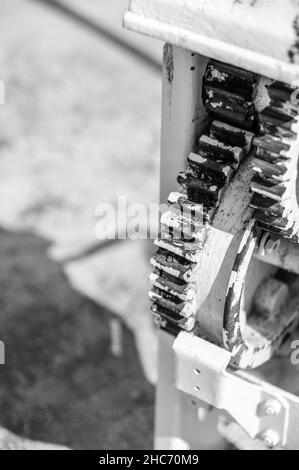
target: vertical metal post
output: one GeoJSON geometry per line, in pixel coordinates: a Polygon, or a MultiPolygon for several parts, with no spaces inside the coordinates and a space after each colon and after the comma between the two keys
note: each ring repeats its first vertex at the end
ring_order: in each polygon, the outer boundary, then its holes
{"type": "MultiPolygon", "coordinates": [[[[166,44],[164,49],[163,64],[162,130],[161,148],[160,191],[161,203],[165,203],[170,192],[175,190],[177,186],[176,180],[178,173],[184,169],[186,164],[186,158],[190,152],[194,150],[197,136],[201,134],[207,123],[207,113],[202,102],[202,82],[208,59],[185,49],[166,44]]],[[[159,334],[159,345],[158,359],[159,366],[156,405],[155,449],[201,449],[224,448],[224,442],[217,430],[217,411],[213,410],[206,404],[178,391],[174,386],[175,366],[172,345],[174,338],[163,330],[159,334]]]]}

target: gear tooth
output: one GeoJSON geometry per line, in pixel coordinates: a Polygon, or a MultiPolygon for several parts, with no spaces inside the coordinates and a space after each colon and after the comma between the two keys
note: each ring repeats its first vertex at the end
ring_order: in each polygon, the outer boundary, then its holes
{"type": "Polygon", "coordinates": [[[166,239],[160,239],[155,240],[155,244],[158,248],[162,248],[187,260],[192,262],[196,262],[198,257],[198,251],[202,245],[198,243],[194,242],[190,243],[186,243],[182,241],[177,240],[173,241],[166,239]]]}
{"type": "Polygon", "coordinates": [[[152,286],[160,290],[170,294],[173,296],[178,298],[183,301],[192,300],[194,296],[193,289],[190,288],[190,284],[186,282],[180,282],[177,278],[170,276],[166,277],[165,273],[159,274],[155,272],[151,273],[149,278],[152,286]]]}
{"type": "Polygon", "coordinates": [[[202,177],[198,177],[199,172],[195,171],[190,165],[186,173],[181,173],[178,178],[178,182],[187,189],[190,187],[209,195],[211,199],[217,199],[218,192],[224,186],[224,181],[216,183],[210,178],[205,179],[204,174],[209,172],[202,171],[202,177]]]}
{"type": "Polygon", "coordinates": [[[189,165],[187,172],[187,177],[189,174],[189,183],[186,184],[187,191],[190,199],[195,200],[203,205],[211,207],[215,206],[226,186],[226,185],[232,174],[232,170],[229,165],[225,166],[212,160],[205,158],[198,154],[191,153],[187,160],[189,165]]]}
{"type": "Polygon", "coordinates": [[[183,301],[178,297],[173,295],[165,290],[161,290],[155,287],[149,292],[149,296],[152,301],[153,302],[161,307],[166,309],[181,317],[188,318],[192,315],[194,315],[194,307],[193,302],[189,301],[183,301]]]}
{"type": "Polygon", "coordinates": [[[188,156],[187,161],[190,166],[196,173],[199,179],[203,179],[205,178],[214,183],[218,183],[224,185],[226,181],[232,174],[232,168],[228,164],[224,165],[213,160],[207,157],[204,157],[199,154],[192,153],[188,156]]]}
{"type": "Polygon", "coordinates": [[[208,221],[208,217],[206,212],[202,204],[197,204],[187,199],[187,194],[176,192],[170,194],[168,199],[170,210],[173,214],[182,215],[186,218],[190,220],[190,223],[202,224],[208,221]]]}
{"type": "Polygon", "coordinates": [[[291,109],[275,108],[277,107],[269,106],[262,111],[259,116],[261,125],[261,129],[266,133],[276,137],[286,139],[295,140],[297,136],[296,131],[294,127],[296,124],[296,120],[293,114],[291,109]]]}
{"type": "Polygon", "coordinates": [[[240,123],[247,129],[252,129],[254,125],[255,119],[254,113],[254,109],[252,104],[246,103],[240,98],[232,95],[228,93],[221,93],[213,88],[207,87],[207,93],[205,101],[205,105],[208,110],[217,115],[226,119],[234,124],[236,123],[240,123]]]}
{"type": "MultiPolygon", "coordinates": [[[[174,219],[179,226],[179,227],[188,229],[189,231],[188,225],[192,230],[192,232],[197,232],[201,230],[203,226],[204,222],[204,218],[203,209],[200,213],[199,209],[193,210],[191,206],[184,206],[177,204],[173,204],[169,206],[169,210],[161,216],[161,221],[172,224],[173,224],[174,219]]],[[[201,207],[198,203],[197,208],[201,207]]]]}
{"type": "Polygon", "coordinates": [[[290,150],[290,142],[284,142],[280,139],[279,139],[274,136],[266,134],[262,136],[258,136],[254,137],[253,142],[253,147],[255,151],[255,155],[260,158],[275,164],[280,161],[285,161],[290,159],[287,152],[290,150]]]}
{"type": "Polygon", "coordinates": [[[273,107],[274,106],[270,105],[263,110],[259,115],[260,121],[262,125],[267,124],[277,127],[282,129],[291,130],[292,126],[296,121],[295,117],[291,111],[286,109],[273,107]]]}
{"type": "Polygon", "coordinates": [[[252,160],[253,170],[256,173],[263,175],[270,178],[277,179],[277,181],[282,181],[290,177],[289,176],[288,172],[289,173],[287,165],[283,162],[275,164],[266,161],[259,158],[254,157],[252,160]]]}
{"type": "Polygon", "coordinates": [[[254,193],[250,203],[251,207],[255,209],[274,214],[279,217],[283,217],[286,212],[287,212],[285,206],[280,202],[278,202],[271,197],[269,197],[262,195],[258,193],[254,193]]]}
{"type": "Polygon", "coordinates": [[[244,148],[228,145],[212,137],[206,135],[202,135],[198,142],[198,152],[203,158],[234,167],[240,163],[242,159],[245,154],[244,148]]]}
{"type": "Polygon", "coordinates": [[[242,98],[246,102],[251,102],[253,97],[257,80],[257,76],[253,73],[244,70],[216,60],[211,60],[208,65],[205,76],[205,91],[211,89],[217,89],[220,93],[224,93],[242,98]]]}
{"type": "Polygon", "coordinates": [[[170,206],[170,210],[161,216],[161,234],[163,235],[170,236],[175,239],[181,239],[189,241],[195,240],[203,242],[204,238],[204,228],[203,224],[200,220],[196,220],[192,217],[192,213],[186,211],[182,212],[180,207],[176,209],[176,206],[170,206]]]}
{"type": "Polygon", "coordinates": [[[273,200],[274,203],[283,201],[282,200],[282,196],[284,195],[284,188],[281,188],[280,185],[269,187],[268,187],[263,184],[258,183],[252,180],[251,185],[251,190],[255,193],[260,194],[260,195],[273,200]]]}
{"type": "Polygon", "coordinates": [[[167,251],[160,249],[151,259],[151,264],[158,270],[163,271],[173,276],[188,282],[192,277],[193,267],[193,263],[184,259],[177,255],[167,251]]]}
{"type": "Polygon", "coordinates": [[[233,90],[236,90],[237,86],[236,82],[233,81],[235,78],[241,82],[240,88],[244,93],[248,93],[251,97],[257,80],[257,76],[254,72],[248,71],[244,69],[230,65],[219,60],[211,59],[209,62],[206,73],[206,80],[213,79],[217,80],[219,83],[221,88],[223,88],[223,82],[225,81],[224,87],[230,85],[233,90]],[[213,72],[216,71],[216,74],[213,72]]]}
{"type": "Polygon", "coordinates": [[[204,90],[204,101],[206,108],[216,115],[218,115],[222,118],[245,128],[250,129],[254,126],[255,120],[255,110],[253,104],[253,98],[256,86],[257,76],[253,74],[215,60],[211,60],[208,65],[205,77],[204,90]]]}
{"type": "MultiPolygon", "coordinates": [[[[161,321],[168,322],[175,327],[180,328],[178,329],[183,329],[189,332],[193,330],[195,325],[195,318],[191,316],[192,317],[186,318],[182,317],[167,309],[158,305],[159,304],[153,303],[152,310],[156,318],[156,321],[160,324],[161,321]]],[[[166,324],[164,322],[164,328],[166,328],[166,324]]]]}
{"type": "Polygon", "coordinates": [[[252,180],[252,184],[255,183],[260,186],[263,186],[266,190],[275,187],[280,184],[279,181],[274,178],[273,179],[273,175],[269,176],[263,173],[257,173],[253,176],[252,180]]]}
{"type": "Polygon", "coordinates": [[[168,202],[170,205],[175,204],[180,204],[187,199],[187,197],[184,193],[176,191],[177,192],[171,192],[168,197],[168,202]]]}
{"type": "Polygon", "coordinates": [[[276,106],[281,105],[281,106],[286,103],[291,103],[292,95],[295,90],[295,88],[285,83],[277,81],[274,82],[268,86],[268,93],[272,103],[274,103],[276,106]]]}
{"type": "Polygon", "coordinates": [[[284,230],[288,224],[288,220],[285,216],[285,218],[279,217],[277,215],[270,212],[266,212],[261,210],[257,210],[255,214],[255,216],[256,220],[265,224],[268,226],[272,226],[276,228],[277,229],[284,230]]]}
{"type": "Polygon", "coordinates": [[[260,228],[261,228],[267,231],[276,235],[281,236],[292,241],[296,239],[297,236],[295,232],[294,234],[293,226],[290,227],[292,228],[284,229],[282,231],[282,229],[272,226],[274,225],[269,225],[261,221],[259,223],[260,228]]]}
{"type": "Polygon", "coordinates": [[[254,135],[253,133],[225,123],[220,121],[216,120],[212,122],[210,129],[210,136],[220,141],[229,146],[245,148],[249,152],[251,145],[254,135]]]}
{"type": "Polygon", "coordinates": [[[257,209],[255,216],[259,222],[259,225],[267,230],[287,238],[296,239],[294,230],[298,230],[296,221],[299,217],[298,204],[295,192],[298,158],[298,133],[299,129],[298,118],[298,109],[290,102],[294,88],[280,82],[274,82],[268,88],[270,104],[260,112],[259,117],[261,125],[261,131],[265,133],[253,138],[253,147],[255,156],[253,160],[253,169],[254,175],[251,182],[251,188],[254,194],[250,205],[257,209]]]}
{"type": "Polygon", "coordinates": [[[251,189],[256,192],[260,191],[265,192],[272,196],[276,198],[280,198],[282,200],[286,199],[287,197],[289,186],[290,181],[287,179],[282,179],[270,177],[262,173],[256,173],[253,177],[251,181],[251,189]]]}
{"type": "Polygon", "coordinates": [[[218,184],[210,184],[207,180],[198,178],[196,172],[195,173],[190,166],[186,173],[181,173],[178,178],[178,183],[182,185],[187,191],[188,199],[199,204],[202,204],[208,209],[214,208],[220,195],[220,192],[223,186],[218,184]]]}

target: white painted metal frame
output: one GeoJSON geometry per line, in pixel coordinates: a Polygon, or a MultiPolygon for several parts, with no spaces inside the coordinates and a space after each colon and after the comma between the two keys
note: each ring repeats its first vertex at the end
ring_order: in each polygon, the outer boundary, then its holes
{"type": "Polygon", "coordinates": [[[151,36],[209,57],[223,61],[255,72],[268,77],[286,82],[292,82],[299,79],[299,65],[292,63],[291,55],[297,40],[296,32],[299,10],[299,0],[243,0],[239,1],[229,0],[131,0],[129,11],[126,15],[124,22],[126,28],[141,33],[151,36]]]}
{"type": "Polygon", "coordinates": [[[252,438],[262,438],[268,435],[275,436],[275,444],[291,449],[299,449],[299,436],[296,431],[299,420],[299,398],[252,376],[252,374],[229,371],[228,368],[231,357],[229,352],[190,333],[181,332],[173,343],[173,349],[175,353],[175,383],[177,388],[185,393],[228,413],[248,434],[252,438]],[[270,402],[273,406],[272,414],[269,406],[270,402]]]}
{"type": "Polygon", "coordinates": [[[175,355],[172,347],[174,339],[173,336],[163,331],[159,331],[158,372],[158,379],[156,391],[155,437],[154,444],[156,450],[194,450],[223,449],[225,445],[224,439],[218,432],[217,427],[219,412],[208,404],[180,390],[175,386],[176,368],[176,364],[175,355]]]}
{"type": "MultiPolygon", "coordinates": [[[[170,192],[174,190],[177,184],[176,180],[178,173],[186,166],[186,157],[193,149],[197,134],[201,133],[205,125],[205,118],[207,114],[201,99],[202,78],[207,64],[208,59],[182,48],[166,44],[164,49],[163,66],[162,126],[161,147],[160,192],[161,203],[165,203],[170,192]]],[[[224,449],[225,441],[217,431],[218,412],[202,401],[191,397],[178,390],[175,385],[175,372],[176,364],[172,346],[174,337],[162,331],[159,334],[159,364],[156,402],[155,449],[224,449]]]]}

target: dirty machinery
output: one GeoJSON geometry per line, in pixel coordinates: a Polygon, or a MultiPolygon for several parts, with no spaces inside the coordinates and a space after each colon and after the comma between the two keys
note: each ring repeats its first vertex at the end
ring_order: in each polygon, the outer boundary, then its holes
{"type": "Polygon", "coordinates": [[[157,449],[193,449],[224,448],[224,439],[243,449],[273,448],[299,449],[299,398],[281,385],[281,367],[293,377],[299,374],[291,359],[299,318],[299,224],[297,176],[299,141],[299,1],[291,0],[132,0],[124,21],[126,28],[164,40],[161,172],[161,203],[168,201],[168,210],[161,216],[161,235],[156,242],[157,250],[151,261],[153,267],[150,296],[155,320],[159,327],[159,375],[157,389],[155,445],[157,449]],[[266,378],[271,369],[271,379],[266,378]]]}

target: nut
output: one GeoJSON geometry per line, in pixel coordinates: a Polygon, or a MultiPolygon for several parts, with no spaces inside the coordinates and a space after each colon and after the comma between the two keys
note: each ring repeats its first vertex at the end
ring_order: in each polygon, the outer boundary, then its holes
{"type": "Polygon", "coordinates": [[[267,254],[271,254],[276,251],[277,251],[280,245],[280,239],[278,238],[271,237],[266,241],[265,246],[265,253],[267,254]]]}
{"type": "Polygon", "coordinates": [[[278,445],[280,440],[278,434],[274,431],[270,430],[266,430],[268,431],[263,432],[260,437],[264,445],[269,448],[273,448],[277,446],[278,445]]]}
{"type": "Polygon", "coordinates": [[[263,411],[265,415],[270,416],[276,416],[280,413],[282,408],[281,404],[278,400],[274,399],[270,399],[266,401],[263,406],[263,411]]]}

